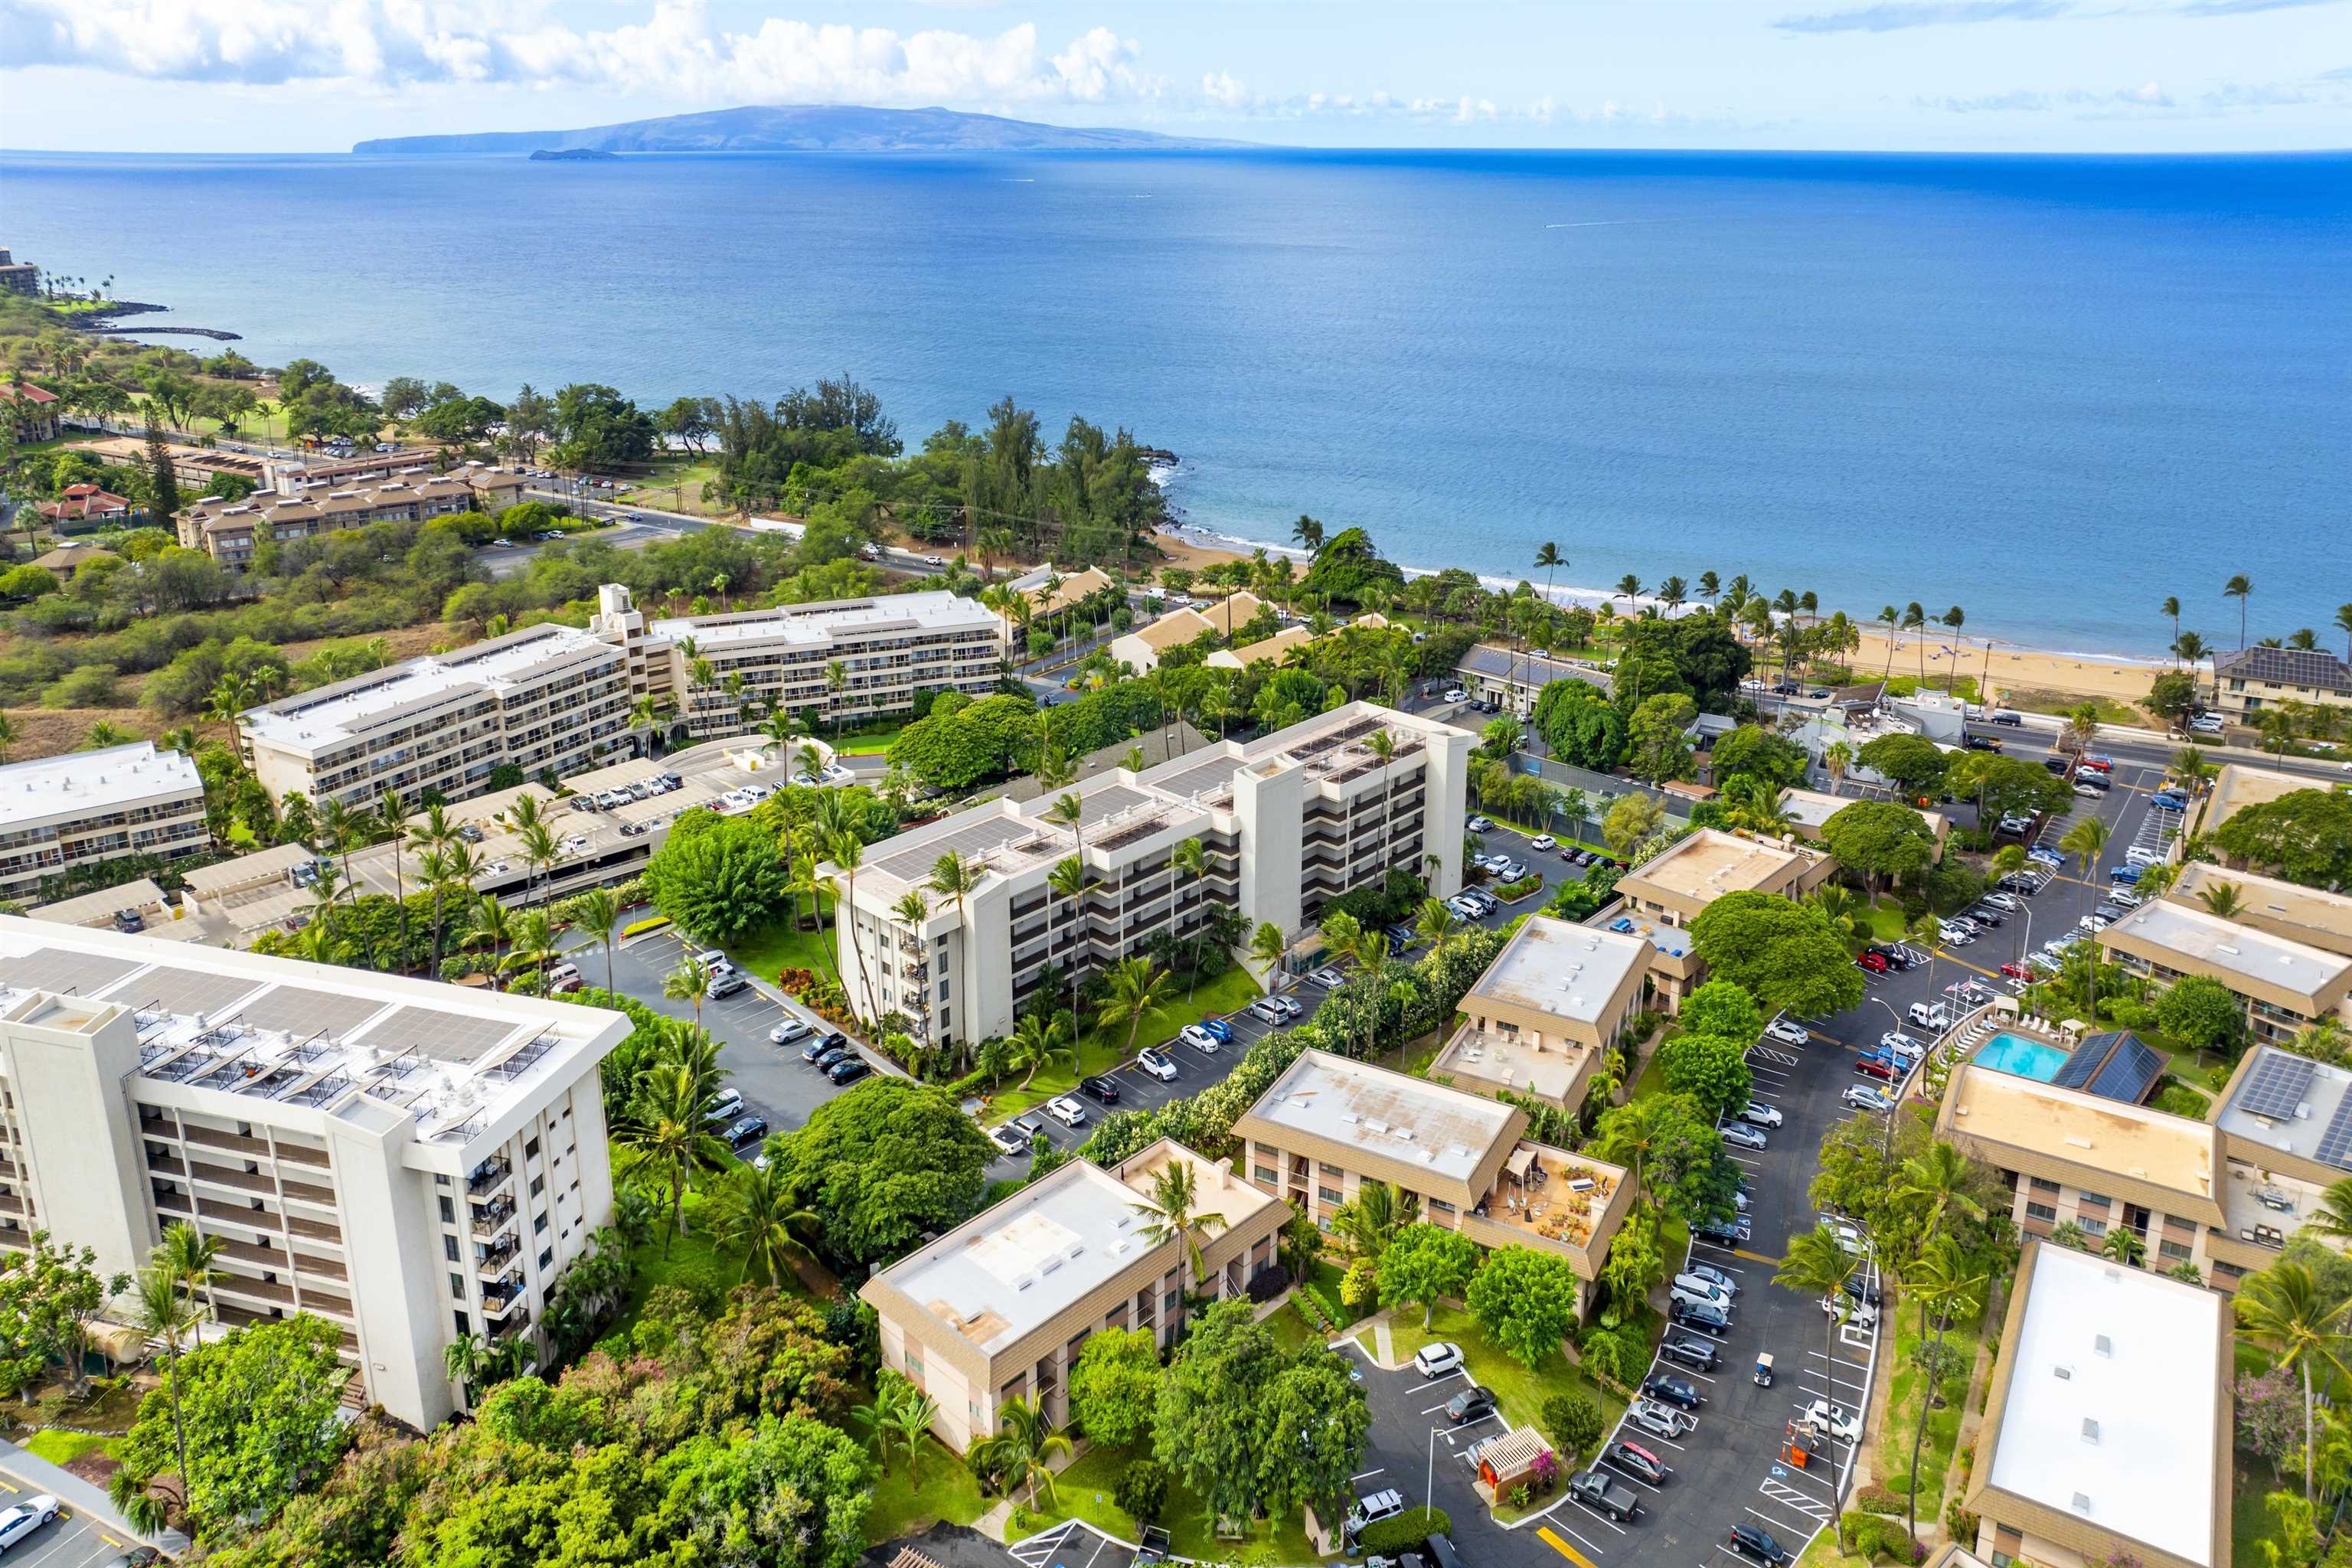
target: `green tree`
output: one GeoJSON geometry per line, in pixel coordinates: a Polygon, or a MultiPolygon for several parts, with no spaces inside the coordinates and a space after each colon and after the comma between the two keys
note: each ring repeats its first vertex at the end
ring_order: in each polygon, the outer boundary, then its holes
{"type": "Polygon", "coordinates": [[[1602,838],[1620,858],[1630,858],[1635,848],[1657,831],[1664,819],[1663,809],[1654,797],[1637,791],[1622,796],[1612,805],[1602,819],[1602,838]]]}
{"type": "Polygon", "coordinates": [[[1093,1441],[1116,1447],[1130,1444],[1150,1432],[1161,1374],[1157,1343],[1150,1331],[1139,1329],[1107,1329],[1088,1335],[1069,1376],[1072,1413],[1078,1426],[1093,1441]]]}
{"type": "Polygon", "coordinates": [[[37,1384],[51,1361],[61,1362],[68,1393],[79,1397],[88,1387],[86,1363],[89,1324],[104,1311],[109,1300],[130,1290],[132,1278],[128,1272],[107,1276],[98,1273],[96,1249],[53,1244],[48,1231],[33,1231],[26,1248],[0,1254],[0,1381],[8,1385],[0,1391],[16,1395],[37,1384]]]}
{"type": "Polygon", "coordinates": [[[1556,757],[1571,764],[1598,772],[1612,769],[1624,752],[1626,733],[1625,717],[1600,689],[1585,681],[1572,679],[1549,682],[1539,691],[1533,711],[1534,725],[1556,757]]]}
{"type": "Polygon", "coordinates": [[[1754,1081],[1745,1057],[1752,1042],[1726,1037],[1684,1033],[1666,1042],[1659,1050],[1660,1068],[1670,1091],[1692,1096],[1714,1116],[1727,1115],[1748,1102],[1754,1081]]]}
{"type": "Polygon", "coordinates": [[[975,1468],[1005,1476],[1012,1483],[1028,1487],[1030,1504],[1034,1509],[1041,1494],[1049,1502],[1055,1498],[1055,1474],[1050,1461],[1069,1455],[1073,1447],[1067,1435],[1053,1426],[1039,1406],[1024,1397],[1016,1397],[999,1405],[997,1431],[973,1447],[972,1462],[975,1468]]]}
{"type": "Polygon", "coordinates": [[[673,1236],[685,1236],[684,1193],[698,1174],[725,1170],[730,1158],[726,1146],[711,1134],[711,1112],[722,1082],[713,1042],[698,1029],[677,1024],[661,1034],[652,1062],[640,1072],[620,1122],[613,1129],[614,1139],[640,1168],[669,1190],[673,1236]]]}
{"type": "Polygon", "coordinates": [[[1517,1246],[1507,1246],[1493,1250],[1470,1281],[1465,1303],[1489,1338],[1531,1372],[1559,1352],[1561,1341],[1574,1330],[1578,1320],[1578,1279],[1565,1257],[1517,1246]]]}
{"type": "Polygon", "coordinates": [[[1925,736],[1908,733],[1885,734],[1863,745],[1855,754],[1857,763],[1890,780],[1908,796],[1931,795],[1937,793],[1949,765],[1948,754],[1925,736]]]}
{"type": "Polygon", "coordinates": [[[741,1253],[745,1279],[756,1278],[771,1285],[782,1286],[791,1276],[793,1260],[814,1257],[803,1237],[814,1233],[818,1222],[814,1212],[794,1206],[793,1192],[773,1163],[764,1171],[751,1162],[730,1168],[711,1199],[710,1233],[724,1249],[741,1253]]]}
{"type": "Polygon", "coordinates": [[[1777,789],[1801,784],[1806,777],[1807,755],[1801,747],[1756,724],[1745,724],[1716,740],[1710,751],[1710,760],[1718,786],[1729,779],[1756,778],[1777,789]]]}
{"type": "Polygon", "coordinates": [[[1107,973],[1108,991],[1097,1008],[1097,1025],[1104,1029],[1125,1028],[1127,1035],[1122,1055],[1132,1056],[1140,1024],[1168,999],[1171,982],[1165,972],[1155,970],[1148,959],[1139,956],[1122,960],[1107,973]]]}
{"type": "Polygon", "coordinates": [[[2315,1434],[2314,1413],[2315,1384],[2345,1377],[2346,1318],[2352,1300],[2325,1288],[2312,1270],[2300,1263],[2284,1260],[2242,1280],[2232,1303],[2242,1336],[2270,1353],[2279,1369],[2297,1372],[2302,1382],[2304,1410],[2305,1497],[2313,1496],[2315,1434]]]}
{"type": "Polygon", "coordinates": [[[1933,831],[1918,811],[1893,801],[1858,801],[1837,810],[1822,826],[1823,842],[1841,867],[1868,879],[1874,893],[1893,879],[1917,875],[1933,860],[1937,848],[1933,831]]]}
{"type": "Polygon", "coordinates": [[[1822,910],[1759,891],[1738,890],[1716,899],[1691,924],[1695,950],[1713,975],[1742,986],[1764,1009],[1803,1016],[1823,1016],[1849,1010],[1861,1004],[1864,987],[1840,936],[1822,910]]]}
{"type": "Polygon", "coordinates": [[[1746,989],[1726,980],[1712,979],[1691,991],[1684,999],[1676,1018],[1685,1033],[1715,1036],[1752,1043],[1759,1037],[1766,1019],[1746,989]]]}
{"type": "Polygon", "coordinates": [[[975,1209],[985,1187],[984,1168],[999,1152],[945,1089],[892,1077],[876,1077],[821,1103],[803,1128],[771,1138],[771,1168],[781,1174],[796,1205],[817,1215],[817,1247],[839,1271],[863,1276],[868,1264],[889,1260],[911,1247],[925,1232],[950,1229],[975,1209]]]}
{"type": "Polygon", "coordinates": [[[2244,1006],[2230,988],[2206,976],[2188,975],[2179,980],[2157,1000],[2156,1009],[2158,1026],[2185,1045],[2202,1049],[2231,1049],[2242,1037],[2245,1026],[2244,1006]]]}
{"type": "Polygon", "coordinates": [[[1461,1232],[1425,1223],[1415,1223],[1399,1229],[1379,1256],[1379,1300],[1383,1308],[1414,1303],[1423,1306],[1423,1329],[1429,1326],[1436,1301],[1459,1297],[1467,1289],[1477,1266],[1478,1247],[1461,1232]]]}
{"type": "Polygon", "coordinates": [[[1223,1214],[1200,1208],[1196,1173],[1191,1162],[1171,1159],[1154,1173],[1150,1193],[1146,1198],[1130,1203],[1130,1208],[1143,1222],[1140,1233],[1154,1247],[1176,1241],[1195,1281],[1208,1278],[1199,1238],[1223,1227],[1226,1222],[1223,1214]]]}
{"type": "Polygon", "coordinates": [[[1658,784],[1684,776],[1691,764],[1692,753],[1685,731],[1696,717],[1696,705],[1688,696],[1668,693],[1647,698],[1633,712],[1627,731],[1627,765],[1638,776],[1658,784]]]}
{"type": "Polygon", "coordinates": [[[2308,887],[2335,887],[2352,883],[2352,795],[2316,787],[2297,790],[2239,811],[2211,835],[2214,846],[2233,859],[2245,861],[2261,870],[2308,887]]]}
{"type": "Polygon", "coordinates": [[[646,899],[684,930],[703,940],[721,943],[731,942],[782,917],[790,882],[774,832],[753,819],[689,811],[647,864],[641,879],[646,899]]]}
{"type": "Polygon", "coordinates": [[[1588,1396],[1579,1393],[1562,1391],[1545,1399],[1540,1415],[1542,1427],[1560,1451],[1577,1458],[1589,1454],[1606,1430],[1606,1421],[1599,1406],[1588,1396]]]}

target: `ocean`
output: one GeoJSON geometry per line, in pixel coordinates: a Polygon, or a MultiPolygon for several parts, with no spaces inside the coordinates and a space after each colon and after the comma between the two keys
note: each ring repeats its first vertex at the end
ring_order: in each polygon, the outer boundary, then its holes
{"type": "Polygon", "coordinates": [[[139,322],[226,328],[263,363],[310,354],[354,382],[413,374],[501,398],[521,383],[606,382],[651,405],[688,393],[762,397],[844,371],[876,387],[909,443],[1009,394],[1041,412],[1049,438],[1076,413],[1181,455],[1169,490],[1190,523],[1244,541],[1281,542],[1300,513],[1367,529],[1402,563],[1521,577],[1546,540],[1569,559],[1562,587],[1736,574],[1867,617],[1887,602],[1962,606],[1969,630],[2072,651],[2157,654],[2171,635],[2158,605],[2177,594],[2187,626],[2234,647],[2239,606],[2220,593],[2232,574],[2252,576],[2254,636],[2328,626],[2352,582],[2352,155],[2135,159],[1730,154],[1263,153],[1205,154],[643,157],[618,162],[0,154],[0,239],[26,258],[172,309],[139,322]]]}

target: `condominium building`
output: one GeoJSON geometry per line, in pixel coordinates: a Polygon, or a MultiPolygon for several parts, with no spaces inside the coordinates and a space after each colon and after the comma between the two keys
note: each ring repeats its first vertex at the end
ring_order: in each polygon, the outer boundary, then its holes
{"type": "Polygon", "coordinates": [[[1003,622],[976,601],[940,590],[648,621],[622,584],[603,586],[590,631],[625,654],[631,695],[673,705],[688,734],[702,739],[743,732],[772,710],[814,716],[827,727],[912,712],[919,700],[948,689],[978,696],[994,692],[1007,646],[1003,622]]]}
{"type": "Polygon", "coordinates": [[[0,416],[7,419],[18,442],[34,442],[54,439],[59,432],[59,401],[56,394],[28,382],[0,381],[0,416]]]}
{"type": "Polygon", "coordinates": [[[423,657],[249,710],[239,717],[240,737],[257,779],[277,801],[299,791],[318,804],[332,798],[348,805],[372,805],[388,787],[413,803],[429,790],[453,801],[486,792],[494,770],[510,763],[532,776],[546,769],[560,776],[588,770],[629,747],[629,681],[623,652],[590,633],[548,624],[488,640],[448,655],[423,657]]]}
{"type": "Polygon", "coordinates": [[[2028,1242],[2011,1294],[1963,1509],[1979,1520],[1974,1553],[1996,1568],[2023,1562],[2055,1568],[2131,1562],[2151,1568],[2222,1568],[2231,1561],[2233,1324],[2227,1300],[2213,1292],[2045,1242],[2028,1242]]]}
{"type": "MultiPolygon", "coordinates": [[[[270,488],[275,469],[269,460],[224,449],[167,443],[163,448],[173,469],[175,481],[192,494],[201,490],[219,477],[245,480],[259,491],[270,488]]],[[[152,463],[144,440],[125,437],[106,437],[83,443],[80,448],[102,462],[146,470],[152,463]]]]}
{"type": "Polygon", "coordinates": [[[79,866],[128,855],[154,855],[168,860],[199,853],[208,846],[202,779],[188,755],[141,742],[0,766],[0,899],[24,902],[37,896],[41,881],[79,866]]]}
{"type": "Polygon", "coordinates": [[[1595,920],[1612,928],[1622,921],[1654,947],[1650,975],[1654,993],[1667,1012],[1678,1011],[1681,998],[1705,981],[1705,963],[1696,956],[1687,928],[1719,897],[1734,891],[1758,891],[1797,900],[1831,878],[1835,865],[1825,853],[1797,844],[1791,837],[1770,843],[1706,827],[1693,832],[1625,874],[1615,887],[1620,901],[1595,920]]]}
{"type": "Polygon", "coordinates": [[[1642,995],[1653,950],[1644,939],[1535,914],[1528,916],[1459,1005],[1465,1021],[1432,1065],[1432,1073],[1474,1089],[1528,1095],[1573,1112],[1582,1103],[1602,1054],[1613,1044],[1642,995]]]}
{"type": "Polygon", "coordinates": [[[1475,644],[1465,651],[1455,668],[1455,675],[1470,699],[1495,702],[1524,719],[1531,716],[1537,700],[1544,687],[1557,680],[1572,679],[1591,684],[1605,694],[1609,689],[1609,677],[1596,667],[1573,663],[1532,651],[1486,644],[1475,644]]]}
{"type": "Polygon", "coordinates": [[[1038,1406],[1057,1428],[1069,1421],[1069,1374],[1089,1336],[1098,1330],[1146,1330],[1164,1346],[1173,1343],[1187,1293],[1216,1300],[1243,1298],[1256,1279],[1275,1265],[1278,1235],[1292,1210],[1215,1163],[1164,1138],[1111,1170],[1075,1159],[872,1277],[858,1292],[877,1312],[882,1364],[899,1370],[937,1404],[932,1431],[959,1453],[996,1431],[1000,1411],[1016,1398],[1038,1406]],[[1222,1221],[1197,1237],[1205,1271],[1193,1279],[1183,1240],[1149,1238],[1143,1212],[1159,1173],[1173,1164],[1191,1168],[1194,1181],[1194,1215],[1222,1221]]]}
{"type": "Polygon", "coordinates": [[[2182,903],[2169,897],[2145,903],[2095,934],[2104,957],[2166,989],[2186,974],[2216,979],[2241,1001],[2252,1038],[2273,1042],[2291,1041],[2303,1027],[2330,1015],[2352,1022],[2352,955],[2288,939],[2263,927],[2213,915],[2200,903],[2182,903]]]}
{"type": "MultiPolygon", "coordinates": [[[[1828,821],[1846,807],[1856,804],[1856,798],[1792,787],[1783,789],[1778,806],[1797,836],[1812,844],[1823,842],[1823,830],[1828,821]]],[[[1918,812],[1933,836],[1935,859],[1941,860],[1949,828],[1949,819],[1938,812],[1924,810],[1918,812]]]]}
{"type": "Polygon", "coordinates": [[[1048,563],[1006,581],[1006,586],[1028,598],[1037,615],[1050,615],[1073,608],[1094,595],[1114,586],[1113,579],[1097,567],[1089,566],[1066,574],[1048,563]]]}
{"type": "Polygon", "coordinates": [[[2303,776],[2227,763],[2220,768],[2204,800],[2197,825],[2198,832],[2211,835],[2241,811],[2300,791],[2327,787],[2325,784],[2303,776]]]}
{"type": "Polygon", "coordinates": [[[550,1288],[609,1217],[612,1197],[598,1065],[631,1026],[618,1013],[108,931],[0,921],[0,1246],[21,1245],[33,1229],[95,1249],[102,1274],[137,1268],[171,1222],[184,1222],[222,1243],[211,1293],[220,1320],[235,1327],[309,1312],[335,1325],[355,1377],[345,1403],[378,1403],[399,1420],[427,1428],[452,1413],[460,1393],[445,1372],[445,1348],[467,1336],[534,1336],[550,1288]]]}
{"type": "Polygon", "coordinates": [[[2184,861],[2165,897],[2172,901],[2190,908],[2203,908],[2207,893],[2234,900],[2236,908],[2228,919],[2281,939],[2334,953],[2352,956],[2352,897],[2253,873],[2228,869],[2205,861],[2184,861]]]}
{"type": "Polygon", "coordinates": [[[1284,663],[1296,652],[1315,640],[1315,634],[1305,626],[1296,625],[1282,628],[1265,638],[1234,648],[1218,650],[1208,655],[1203,662],[1207,667],[1241,671],[1258,662],[1284,663]]]}
{"type": "Polygon", "coordinates": [[[1322,1051],[1306,1049],[1234,1125],[1249,1180],[1325,1227],[1367,1181],[1379,1181],[1418,1204],[1422,1219],[1465,1234],[1484,1247],[1523,1246],[1565,1257],[1580,1282],[1579,1308],[1585,1308],[1612,1240],[1633,1204],[1629,1173],[1618,1167],[1526,1139],[1527,1111],[1501,1100],[1322,1051]]]}
{"type": "Polygon", "coordinates": [[[1066,975],[1108,968],[1160,933],[1189,938],[1219,903],[1297,940],[1330,899],[1403,868],[1423,876],[1441,897],[1458,889],[1470,735],[1443,724],[1366,703],[1352,703],[1250,742],[1223,742],[1144,770],[1109,769],[1075,786],[1084,810],[1074,826],[1050,817],[1054,798],[999,799],[906,832],[886,843],[850,877],[828,865],[855,916],[836,922],[839,970],[863,1016],[905,1015],[913,1033],[937,1041],[1010,1033],[1017,1010],[1053,967],[1066,975]],[[978,885],[958,901],[931,888],[935,863],[952,851],[978,870],[978,885]],[[1083,863],[1087,889],[1080,900],[1065,899],[1048,885],[1056,864],[1073,857],[1083,863]],[[1189,838],[1201,841],[1206,874],[1191,876],[1171,867],[1171,854],[1189,838]],[[911,923],[900,910],[908,894],[920,894],[929,912],[911,923]],[[1368,742],[1382,732],[1394,743],[1385,761],[1368,742]]]}
{"type": "Polygon", "coordinates": [[[522,479],[485,469],[388,478],[370,485],[336,488],[322,480],[302,487],[291,495],[264,490],[242,500],[202,500],[175,515],[179,541],[184,547],[203,550],[228,566],[249,565],[259,543],[272,540],[280,543],[384,521],[422,521],[469,512],[497,512],[518,498],[522,479]]]}
{"type": "Polygon", "coordinates": [[[40,268],[35,264],[16,262],[7,247],[0,247],[0,291],[33,297],[40,292],[40,268]]]}
{"type": "Polygon", "coordinates": [[[1203,637],[1222,636],[1218,625],[1195,609],[1182,607],[1172,609],[1114,639],[1110,646],[1110,658],[1140,676],[1157,668],[1161,657],[1173,648],[1185,647],[1203,637]]]}
{"type": "MultiPolygon", "coordinates": [[[[2263,1267],[2322,1210],[2326,1188],[2352,1176],[2352,1071],[2272,1047],[2248,1049],[2216,1100],[2209,1118],[2219,1133],[2227,1175],[2222,1194],[2230,1254],[2239,1273],[2263,1267]]],[[[2342,1251],[2345,1242],[2330,1237],[2326,1244],[2342,1251]]]]}
{"type": "Polygon", "coordinates": [[[2306,706],[2352,710],[2352,666],[2326,650],[2255,647],[2214,656],[2210,706],[2232,722],[2252,723],[2259,711],[2294,700],[2306,706]]]}

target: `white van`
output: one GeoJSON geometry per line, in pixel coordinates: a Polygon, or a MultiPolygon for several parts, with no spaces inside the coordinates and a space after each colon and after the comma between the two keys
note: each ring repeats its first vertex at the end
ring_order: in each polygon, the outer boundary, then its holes
{"type": "Polygon", "coordinates": [[[555,964],[547,972],[546,991],[549,995],[562,994],[580,990],[583,984],[583,977],[576,965],[567,962],[555,964]]]}
{"type": "Polygon", "coordinates": [[[1911,1004],[1907,1011],[1908,1021],[1914,1025],[1940,1033],[1949,1027],[1950,1020],[1947,1006],[1941,1002],[1931,1004],[1916,1002],[1911,1004]]]}
{"type": "Polygon", "coordinates": [[[2137,867],[2151,867],[2161,863],[2163,857],[2157,851],[2135,844],[2125,851],[2124,860],[2126,865],[2137,867]]]}

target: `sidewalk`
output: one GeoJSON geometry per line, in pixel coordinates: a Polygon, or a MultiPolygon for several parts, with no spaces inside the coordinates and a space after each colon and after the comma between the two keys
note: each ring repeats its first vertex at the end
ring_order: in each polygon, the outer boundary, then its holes
{"type": "Polygon", "coordinates": [[[121,1522],[102,1489],[14,1444],[0,1439],[0,1471],[26,1483],[30,1489],[56,1496],[76,1517],[86,1520],[127,1540],[138,1540],[174,1556],[185,1552],[193,1542],[177,1530],[168,1530],[153,1536],[139,1536],[121,1522]]]}

